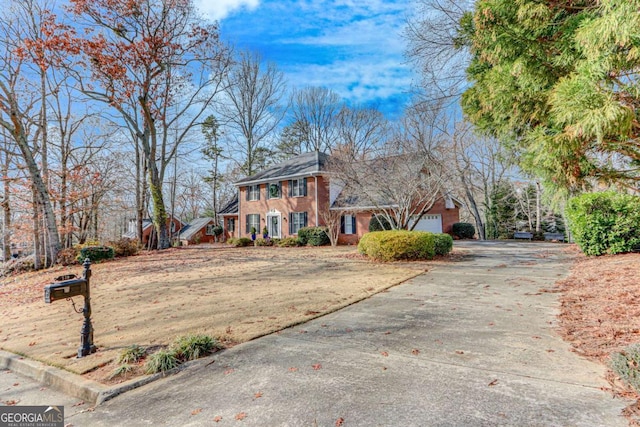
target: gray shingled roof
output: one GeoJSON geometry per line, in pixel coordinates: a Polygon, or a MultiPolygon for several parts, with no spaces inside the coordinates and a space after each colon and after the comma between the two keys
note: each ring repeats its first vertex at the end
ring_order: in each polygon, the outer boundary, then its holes
{"type": "Polygon", "coordinates": [[[190,240],[199,231],[212,221],[214,221],[214,218],[208,217],[201,218],[197,218],[193,220],[180,231],[179,238],[182,240],[190,240]]]}
{"type": "MultiPolygon", "coordinates": [[[[133,230],[135,231],[128,231],[122,235],[123,238],[136,239],[137,237],[137,230],[133,230]]],[[[149,219],[143,219],[142,224],[142,229],[144,230],[148,227],[152,225],[152,221],[149,219]]]]}
{"type": "Polygon", "coordinates": [[[238,212],[238,195],[236,194],[231,201],[224,206],[218,213],[219,214],[237,214],[238,212]]]}
{"type": "Polygon", "coordinates": [[[316,151],[302,154],[268,168],[258,173],[240,180],[235,183],[237,186],[255,183],[269,182],[270,180],[304,176],[311,176],[324,170],[325,164],[329,157],[327,154],[316,151]]]}

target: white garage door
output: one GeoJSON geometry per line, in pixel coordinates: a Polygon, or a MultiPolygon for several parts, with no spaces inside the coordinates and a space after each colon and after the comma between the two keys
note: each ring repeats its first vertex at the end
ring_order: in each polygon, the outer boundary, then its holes
{"type": "Polygon", "coordinates": [[[442,233],[442,219],[440,214],[429,214],[423,216],[417,224],[413,230],[420,231],[426,231],[434,233],[442,233]]]}

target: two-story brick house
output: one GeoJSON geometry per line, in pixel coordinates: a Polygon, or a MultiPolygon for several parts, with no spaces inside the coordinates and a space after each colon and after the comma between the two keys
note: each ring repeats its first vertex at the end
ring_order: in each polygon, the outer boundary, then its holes
{"type": "MultiPolygon", "coordinates": [[[[270,237],[279,238],[296,235],[299,228],[325,225],[321,210],[329,208],[333,211],[342,212],[340,233],[338,241],[342,244],[356,244],[362,235],[368,231],[372,216],[376,214],[376,209],[370,206],[348,205],[336,203],[341,190],[340,186],[332,184],[326,166],[329,156],[318,151],[299,155],[239,181],[234,184],[238,187],[238,196],[237,203],[232,202],[219,213],[223,219],[225,237],[249,237],[253,227],[260,236],[265,226],[270,237]]],[[[459,206],[450,199],[442,197],[424,217],[417,228],[437,232],[450,232],[452,224],[459,221],[459,206]]]]}

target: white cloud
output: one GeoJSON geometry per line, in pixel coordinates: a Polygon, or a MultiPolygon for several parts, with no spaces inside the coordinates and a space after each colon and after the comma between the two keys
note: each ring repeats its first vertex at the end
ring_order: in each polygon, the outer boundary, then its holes
{"type": "Polygon", "coordinates": [[[259,6],[260,0],[195,0],[195,4],[203,14],[204,14],[209,18],[215,20],[221,20],[237,9],[245,8],[252,10],[259,6]]]}
{"type": "Polygon", "coordinates": [[[331,88],[347,101],[358,103],[366,103],[373,100],[379,100],[401,95],[409,90],[412,76],[405,66],[392,58],[376,61],[374,57],[358,61],[337,61],[326,65],[310,64],[291,66],[287,67],[285,71],[290,80],[298,87],[313,86],[322,86],[331,88]]]}

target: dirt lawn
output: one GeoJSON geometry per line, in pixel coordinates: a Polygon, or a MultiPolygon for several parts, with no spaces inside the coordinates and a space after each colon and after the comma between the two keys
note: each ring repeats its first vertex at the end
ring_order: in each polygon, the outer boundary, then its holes
{"type": "MultiPolygon", "coordinates": [[[[48,305],[44,302],[43,287],[59,275],[70,273],[81,275],[82,266],[64,267],[4,279],[0,284],[0,348],[81,374],[93,371],[89,376],[103,382],[116,366],[103,366],[117,357],[122,348],[134,344],[148,347],[168,345],[176,336],[188,333],[205,333],[218,338],[227,345],[243,342],[339,309],[413,277],[425,270],[425,263],[405,263],[383,264],[371,262],[359,256],[354,247],[288,248],[260,247],[239,248],[194,246],[144,254],[92,266],[91,295],[94,341],[99,350],[96,354],[80,359],[76,358],[83,316],[74,312],[70,301],[60,300],[48,305]]],[[[83,297],[74,298],[78,310],[83,306],[83,297]]]]}

